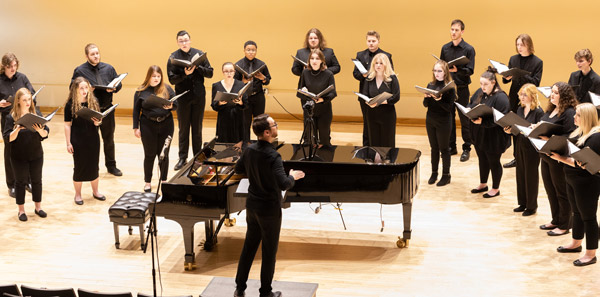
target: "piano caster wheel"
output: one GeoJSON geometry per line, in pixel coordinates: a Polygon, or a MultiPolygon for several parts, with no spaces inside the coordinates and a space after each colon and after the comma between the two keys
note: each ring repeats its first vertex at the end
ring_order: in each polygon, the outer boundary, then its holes
{"type": "Polygon", "coordinates": [[[131,235],[132,235],[133,231],[133,229],[130,225],[128,229],[128,234],[131,235]]]}
{"type": "Polygon", "coordinates": [[[227,227],[232,227],[236,225],[236,218],[232,218],[234,219],[225,219],[224,225],[227,227]]]}
{"type": "Polygon", "coordinates": [[[115,248],[118,249],[120,248],[120,243],[115,243],[115,248]]]}
{"type": "Polygon", "coordinates": [[[318,207],[316,207],[314,212],[316,213],[314,214],[318,214],[320,212],[321,208],[319,205],[318,207]]]}
{"type": "Polygon", "coordinates": [[[400,237],[398,237],[398,242],[397,240],[396,244],[398,248],[403,248],[408,247],[409,243],[409,239],[404,239],[400,237]]]}
{"type": "Polygon", "coordinates": [[[196,268],[196,264],[194,263],[184,263],[184,270],[186,271],[190,271],[195,269],[196,268]]]}

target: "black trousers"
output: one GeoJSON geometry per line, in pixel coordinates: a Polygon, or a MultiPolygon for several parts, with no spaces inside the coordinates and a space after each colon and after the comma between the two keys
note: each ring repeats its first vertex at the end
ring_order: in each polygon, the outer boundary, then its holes
{"type": "Polygon", "coordinates": [[[202,147],[202,127],[205,105],[205,97],[195,97],[190,100],[179,100],[177,109],[179,133],[179,159],[187,159],[189,148],[189,144],[190,126],[191,128],[191,133],[192,149],[193,155],[199,153],[202,147]]]}
{"type": "Polygon", "coordinates": [[[557,225],[559,229],[566,230],[571,228],[571,208],[568,200],[566,188],[566,180],[563,165],[556,161],[545,155],[541,155],[541,173],[543,182],[548,198],[551,210],[552,218],[551,225],[557,225]]]}
{"type": "MultiPolygon", "coordinates": [[[[459,117],[461,124],[461,131],[463,142],[462,147],[463,151],[470,151],[471,149],[472,142],[469,130],[470,120],[464,115],[460,112],[458,112],[459,117]]],[[[468,105],[470,97],[470,92],[468,86],[457,86],[457,102],[464,106],[468,105]]],[[[452,125],[451,133],[450,138],[450,148],[457,148],[456,137],[456,126],[455,117],[457,113],[456,110],[456,106],[453,106],[452,125]]]]}
{"type": "MultiPolygon", "coordinates": [[[[328,108],[326,107],[321,110],[313,116],[313,119],[315,126],[316,131],[314,131],[318,138],[320,144],[327,146],[331,145],[331,136],[330,138],[331,131],[332,115],[332,111],[331,104],[329,104],[328,108]]],[[[306,129],[306,125],[308,116],[306,111],[304,109],[304,115],[305,131],[306,129]]]]}
{"type": "Polygon", "coordinates": [[[364,100],[359,98],[359,102],[363,118],[363,146],[368,146],[369,144],[368,125],[366,120],[364,120],[367,116],[367,113],[370,108],[364,101],[364,100]]]}
{"type": "Polygon", "coordinates": [[[31,177],[32,193],[33,202],[41,202],[42,198],[42,177],[43,157],[34,160],[28,161],[27,160],[11,159],[16,180],[16,185],[15,189],[16,195],[16,205],[23,205],[25,202],[25,198],[26,192],[25,188],[31,177]]]}
{"type": "Polygon", "coordinates": [[[244,243],[238,266],[236,277],[236,288],[238,292],[243,292],[248,288],[246,284],[252,264],[260,243],[262,242],[261,288],[259,290],[261,296],[267,296],[271,293],[272,289],[271,285],[274,273],[281,226],[282,215],[280,209],[278,214],[270,216],[266,216],[260,215],[251,209],[247,209],[246,221],[248,226],[244,243]]]}
{"type": "Polygon", "coordinates": [[[432,172],[438,172],[439,162],[441,152],[442,164],[442,170],[443,174],[449,174],[450,170],[451,160],[449,143],[452,127],[451,123],[453,119],[450,115],[433,115],[427,114],[426,121],[426,129],[431,149],[431,158],[432,172]]]}
{"type": "MultiPolygon", "coordinates": [[[[162,122],[153,121],[142,115],[140,122],[141,123],[140,127],[141,135],[144,151],[144,180],[146,183],[150,183],[152,179],[153,167],[155,158],[159,156],[164,145],[166,139],[170,134],[172,137],[174,130],[174,125],[173,118],[170,116],[162,122]]],[[[161,174],[160,179],[164,182],[167,178],[169,160],[168,154],[166,154],[161,168],[161,174]]]]}
{"type": "Polygon", "coordinates": [[[539,171],[540,159],[539,154],[531,144],[525,137],[520,136],[516,139],[514,148],[516,155],[516,180],[518,205],[523,206],[531,210],[536,210],[538,206],[537,202],[539,186],[539,171]]]}
{"type": "Polygon", "coordinates": [[[109,113],[106,117],[102,119],[102,125],[100,125],[101,135],[103,141],[103,145],[105,158],[105,166],[108,168],[116,168],[115,149],[114,137],[115,127],[115,120],[114,111],[109,113]]]}
{"type": "Polygon", "coordinates": [[[492,179],[493,183],[492,188],[497,189],[499,188],[503,172],[502,163],[501,165],[500,160],[502,153],[500,152],[489,152],[481,149],[475,146],[475,148],[478,158],[479,165],[480,183],[487,183],[490,171],[491,171],[492,175],[492,179]]]}
{"type": "Polygon", "coordinates": [[[597,217],[598,201],[600,193],[600,184],[599,179],[591,175],[584,177],[580,175],[572,175],[570,174],[566,176],[567,195],[573,214],[573,227],[572,238],[578,240],[582,240],[585,234],[586,244],[586,250],[594,250],[598,248],[598,239],[599,233],[597,217]]]}
{"type": "MultiPolygon", "coordinates": [[[[6,181],[7,186],[9,189],[15,187],[15,180],[11,163],[10,142],[8,138],[3,137],[4,147],[4,165],[6,181]]],[[[8,117],[9,112],[3,113],[1,115],[0,124],[3,132],[5,128],[5,122],[7,115],[8,117]]]]}
{"type": "Polygon", "coordinates": [[[252,134],[251,130],[251,126],[253,118],[264,113],[265,111],[265,96],[263,92],[261,92],[248,97],[248,105],[246,109],[244,109],[244,141],[249,141],[252,134]]]}

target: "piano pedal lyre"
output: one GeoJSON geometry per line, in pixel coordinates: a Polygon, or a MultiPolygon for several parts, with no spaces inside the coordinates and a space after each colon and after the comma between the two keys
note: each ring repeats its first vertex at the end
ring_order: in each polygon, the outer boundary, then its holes
{"type": "Polygon", "coordinates": [[[409,239],[405,239],[399,236],[397,241],[396,244],[398,248],[403,248],[408,247],[409,243],[409,239]]]}
{"type": "Polygon", "coordinates": [[[187,271],[195,270],[197,266],[196,263],[195,263],[187,262],[189,263],[184,263],[184,270],[187,271]]]}
{"type": "Polygon", "coordinates": [[[236,225],[236,218],[226,218],[224,222],[224,225],[227,227],[232,227],[236,225]]]}

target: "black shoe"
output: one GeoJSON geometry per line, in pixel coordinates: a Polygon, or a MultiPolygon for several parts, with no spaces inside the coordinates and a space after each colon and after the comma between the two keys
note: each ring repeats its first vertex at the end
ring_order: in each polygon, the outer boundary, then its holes
{"type": "MultiPolygon", "coordinates": [[[[274,291],[276,292],[271,292],[270,295],[266,295],[266,297],[281,297],[282,295],[283,294],[279,291],[274,291]]],[[[263,296],[262,294],[261,297],[263,296]]]]}
{"type": "Polygon", "coordinates": [[[145,186],[144,188],[144,192],[146,193],[150,193],[151,191],[151,187],[146,188],[145,186]]]}
{"type": "Polygon", "coordinates": [[[563,233],[557,233],[552,230],[547,232],[548,236],[559,236],[569,234],[569,230],[567,230],[563,233]]]}
{"type": "Polygon", "coordinates": [[[557,252],[562,253],[578,253],[582,251],[582,247],[581,246],[574,248],[564,248],[563,246],[559,246],[557,249],[557,252]]]}
{"type": "Polygon", "coordinates": [[[538,227],[542,230],[552,230],[556,228],[558,226],[548,226],[545,224],[541,225],[538,227]]]}
{"type": "Polygon", "coordinates": [[[30,193],[32,192],[32,188],[31,184],[28,183],[25,187],[25,190],[30,193]]]}
{"type": "Polygon", "coordinates": [[[245,292],[238,292],[237,288],[234,292],[234,295],[232,296],[237,297],[245,297],[245,292]]]}
{"type": "Polygon", "coordinates": [[[526,210],[526,207],[524,206],[520,206],[518,207],[513,209],[513,212],[522,212],[526,210]]]}
{"type": "Polygon", "coordinates": [[[24,213],[20,213],[22,214],[18,214],[18,219],[23,222],[27,221],[28,219],[27,215],[24,213]]]}
{"type": "Polygon", "coordinates": [[[13,198],[16,198],[16,193],[15,188],[9,188],[8,191],[9,196],[13,198]]]}
{"type": "Polygon", "coordinates": [[[428,184],[432,185],[433,184],[436,182],[438,174],[437,172],[432,172],[432,173],[428,181],[428,184]]]}
{"type": "Polygon", "coordinates": [[[84,201],[82,200],[74,200],[74,203],[77,205],[83,205],[84,203],[84,201]]]}
{"type": "Polygon", "coordinates": [[[93,193],[93,198],[94,198],[101,201],[105,201],[106,199],[106,197],[104,195],[100,196],[95,196],[93,193]]]}
{"type": "Polygon", "coordinates": [[[46,218],[47,217],[47,213],[43,210],[41,208],[39,211],[37,210],[34,211],[36,215],[37,215],[42,218],[46,218]]]}
{"type": "Polygon", "coordinates": [[[516,159],[514,159],[509,162],[504,164],[503,165],[504,168],[512,168],[516,167],[516,159]]]}
{"type": "Polygon", "coordinates": [[[456,155],[458,154],[457,149],[456,147],[452,148],[450,150],[450,155],[456,155]]]}
{"type": "Polygon", "coordinates": [[[536,210],[528,209],[526,209],[522,214],[522,216],[530,216],[536,213],[536,210]]]}
{"type": "Polygon", "coordinates": [[[449,174],[443,174],[441,178],[436,185],[437,186],[439,187],[444,186],[450,183],[451,181],[451,175],[449,174]]]}
{"type": "Polygon", "coordinates": [[[174,170],[180,170],[186,163],[186,159],[179,159],[179,160],[176,165],[175,164],[174,170]]]}
{"type": "Polygon", "coordinates": [[[494,195],[490,195],[487,193],[483,194],[483,198],[491,198],[496,197],[500,195],[500,191],[499,191],[494,195]]]}
{"type": "Polygon", "coordinates": [[[597,262],[597,257],[595,257],[590,260],[591,261],[586,262],[582,262],[578,259],[573,262],[574,266],[585,266],[589,265],[594,264],[597,262]]]}
{"type": "Polygon", "coordinates": [[[488,191],[488,187],[487,186],[485,187],[480,189],[476,188],[472,189],[471,192],[472,193],[480,193],[488,191]]]}
{"type": "Polygon", "coordinates": [[[469,160],[470,156],[470,151],[464,150],[461,155],[460,160],[461,162],[465,162],[469,160]]]}
{"type": "Polygon", "coordinates": [[[121,176],[123,175],[122,171],[115,167],[110,167],[112,168],[107,168],[108,173],[109,173],[115,176],[121,176]]]}

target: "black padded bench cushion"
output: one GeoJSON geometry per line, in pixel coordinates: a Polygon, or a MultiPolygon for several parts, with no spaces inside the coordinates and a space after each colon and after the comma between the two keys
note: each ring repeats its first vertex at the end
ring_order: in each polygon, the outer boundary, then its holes
{"type": "Polygon", "coordinates": [[[150,204],[153,203],[156,195],[155,193],[149,193],[130,191],[123,194],[108,210],[110,218],[130,218],[134,219],[135,218],[144,219],[148,214],[148,209],[150,204]]]}

